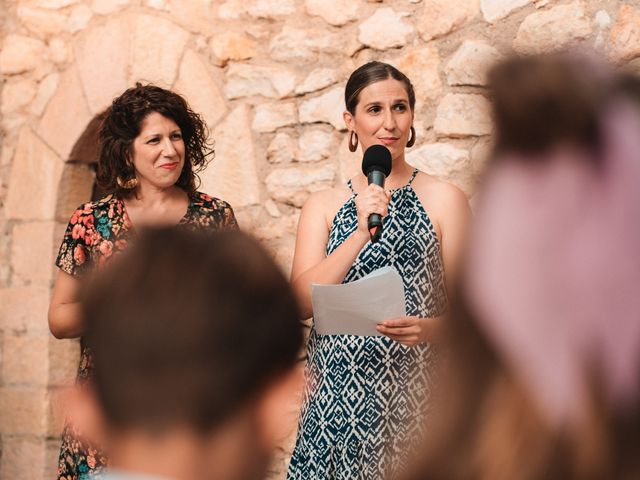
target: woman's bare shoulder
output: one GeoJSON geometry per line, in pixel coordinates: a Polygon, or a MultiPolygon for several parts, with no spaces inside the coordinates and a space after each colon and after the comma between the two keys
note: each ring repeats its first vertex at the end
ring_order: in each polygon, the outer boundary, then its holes
{"type": "Polygon", "coordinates": [[[458,205],[460,202],[469,203],[466,194],[458,187],[452,183],[423,172],[419,172],[414,181],[413,186],[419,197],[424,197],[429,199],[429,203],[443,204],[445,205],[453,203],[458,205]]]}
{"type": "Polygon", "coordinates": [[[337,204],[342,205],[348,200],[352,193],[346,185],[340,185],[338,186],[318,191],[311,193],[304,206],[311,204],[312,205],[320,205],[325,207],[330,210],[334,208],[337,204]]]}
{"type": "Polygon", "coordinates": [[[352,193],[346,184],[311,193],[303,208],[304,211],[313,211],[316,215],[320,214],[330,223],[337,212],[348,200],[352,193]]]}

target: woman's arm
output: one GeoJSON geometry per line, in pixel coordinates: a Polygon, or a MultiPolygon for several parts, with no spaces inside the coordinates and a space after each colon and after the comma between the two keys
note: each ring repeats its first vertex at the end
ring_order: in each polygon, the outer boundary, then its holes
{"type": "MultiPolygon", "coordinates": [[[[430,211],[432,219],[436,219],[441,233],[440,245],[447,291],[450,294],[458,276],[465,242],[467,229],[471,214],[467,199],[463,192],[453,185],[442,183],[439,187],[439,194],[436,198],[437,202],[431,202],[434,208],[430,211]]],[[[422,318],[414,316],[390,319],[377,326],[377,331],[407,346],[414,346],[423,342],[436,342],[440,335],[444,315],[434,317],[422,318]]]]}
{"type": "Polygon", "coordinates": [[[465,245],[469,223],[471,218],[471,212],[466,195],[456,187],[447,184],[446,192],[442,195],[445,197],[443,204],[443,210],[439,217],[438,223],[441,227],[441,251],[445,276],[447,291],[449,295],[451,294],[460,272],[461,263],[463,259],[463,252],[465,245]]]}
{"type": "Polygon", "coordinates": [[[327,207],[330,191],[314,193],[302,209],[298,227],[291,277],[291,281],[299,303],[299,308],[304,319],[312,316],[312,311],[310,287],[312,283],[329,284],[337,284],[341,283],[358,254],[371,238],[365,226],[370,213],[378,213],[386,217],[389,197],[383,189],[375,185],[371,185],[356,197],[356,207],[358,211],[358,228],[335,250],[328,257],[325,253],[329,234],[327,207]]]}
{"type": "Polygon", "coordinates": [[[84,326],[81,321],[80,306],[78,299],[78,294],[80,283],[77,278],[59,269],[56,279],[48,312],[48,322],[51,333],[58,339],[80,337],[84,332],[84,326]]]}

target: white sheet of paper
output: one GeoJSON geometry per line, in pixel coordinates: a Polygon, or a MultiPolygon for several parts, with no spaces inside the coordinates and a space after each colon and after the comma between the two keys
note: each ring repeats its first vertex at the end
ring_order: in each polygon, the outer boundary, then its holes
{"type": "Polygon", "coordinates": [[[366,336],[380,336],[375,327],[383,321],[391,318],[406,316],[402,278],[393,267],[387,266],[374,271],[360,279],[346,284],[332,285],[311,284],[311,291],[312,303],[315,328],[318,334],[325,335],[331,335],[344,334],[366,336]]]}

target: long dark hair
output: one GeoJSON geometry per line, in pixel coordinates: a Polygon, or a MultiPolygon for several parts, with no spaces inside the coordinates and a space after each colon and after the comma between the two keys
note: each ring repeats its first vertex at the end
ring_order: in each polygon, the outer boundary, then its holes
{"type": "Polygon", "coordinates": [[[207,127],[200,115],[192,111],[184,98],[169,90],[156,86],[137,83],[135,87],[128,89],[113,101],[111,106],[106,110],[99,135],[100,145],[98,167],[96,180],[99,186],[106,192],[122,197],[130,196],[133,191],[122,188],[118,183],[118,177],[125,181],[133,177],[135,173],[131,162],[133,141],[139,135],[142,122],[148,114],[156,112],[175,121],[181,131],[185,146],[185,161],[180,177],[175,184],[190,195],[194,194],[199,185],[197,173],[205,167],[214,154],[213,149],[207,143],[207,127]]]}

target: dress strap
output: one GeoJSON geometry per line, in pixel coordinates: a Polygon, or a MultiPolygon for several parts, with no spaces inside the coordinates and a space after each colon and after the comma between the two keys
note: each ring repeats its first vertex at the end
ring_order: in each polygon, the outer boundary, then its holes
{"type": "Polygon", "coordinates": [[[412,175],[408,183],[408,185],[411,185],[414,180],[419,172],[420,171],[416,168],[414,168],[412,175]]]}
{"type": "Polygon", "coordinates": [[[356,195],[356,193],[354,189],[352,184],[352,180],[350,178],[347,183],[347,185],[352,193],[355,195],[356,195]]]}

